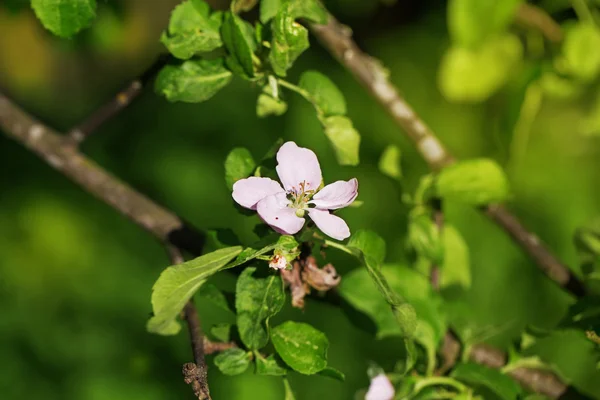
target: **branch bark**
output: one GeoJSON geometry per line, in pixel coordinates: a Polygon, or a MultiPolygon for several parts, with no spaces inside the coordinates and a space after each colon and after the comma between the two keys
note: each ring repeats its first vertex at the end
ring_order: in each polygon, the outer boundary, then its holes
{"type": "Polygon", "coordinates": [[[87,191],[124,215],[164,243],[169,243],[194,255],[200,255],[205,241],[204,234],[193,228],[171,211],[162,207],[110,174],[78,151],[67,137],[40,123],[22,110],[0,92],[0,127],[7,136],[19,142],[37,155],[48,164],[87,191]]]}
{"type": "MultiPolygon", "coordinates": [[[[368,91],[383,107],[415,145],[432,170],[437,171],[455,162],[454,158],[442,144],[434,133],[400,94],[398,90],[389,80],[387,72],[380,62],[362,51],[352,39],[350,29],[340,23],[331,14],[326,25],[310,24],[313,33],[330,52],[368,91]]],[[[551,279],[577,297],[582,297],[585,293],[585,289],[581,281],[570,271],[568,267],[560,262],[540,240],[526,229],[514,215],[501,205],[493,205],[485,208],[485,214],[511,235],[511,236],[533,260],[540,269],[551,279]]]]}

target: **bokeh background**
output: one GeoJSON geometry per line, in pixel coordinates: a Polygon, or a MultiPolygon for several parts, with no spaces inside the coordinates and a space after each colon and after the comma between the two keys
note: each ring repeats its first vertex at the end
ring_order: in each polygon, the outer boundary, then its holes
{"type": "MultiPolygon", "coordinates": [[[[83,191],[20,146],[0,134],[0,398],[7,399],[151,400],[193,398],[180,374],[182,363],[192,360],[186,331],[171,339],[148,334],[144,327],[150,312],[150,287],[169,262],[161,245],[136,226],[83,191]]],[[[291,82],[307,67],[326,72],[347,96],[349,115],[362,135],[359,167],[339,167],[310,105],[289,93],[290,110],[281,117],[258,119],[254,113],[258,89],[238,79],[205,104],[171,104],[148,90],[131,107],[108,123],[83,145],[83,150],[100,165],[201,228],[231,228],[248,244],[259,219],[237,213],[224,182],[223,160],[231,148],[244,145],[258,158],[280,137],[313,149],[319,156],[326,181],[358,177],[363,206],[341,211],[352,230],[370,228],[387,239],[389,263],[407,263],[405,244],[408,208],[401,200],[402,193],[411,193],[427,167],[393,122],[367,94],[312,38],[314,45],[294,66],[291,82]],[[378,172],[377,160],[388,144],[401,146],[404,179],[400,184],[378,172]]],[[[333,0],[325,3],[338,18],[352,27],[360,47],[383,60],[402,93],[458,158],[493,157],[507,170],[512,187],[511,209],[564,261],[577,271],[578,261],[573,243],[574,230],[600,214],[600,138],[578,134],[576,128],[592,104],[588,97],[559,101],[545,98],[525,141],[513,138],[514,113],[522,86],[513,83],[481,105],[453,105],[442,97],[437,85],[438,65],[448,45],[445,2],[430,0],[399,0],[391,6],[375,0],[333,0]]],[[[158,39],[177,0],[98,0],[98,17],[93,26],[70,40],[60,40],[43,29],[25,0],[0,0],[0,86],[22,106],[59,131],[67,131],[147,67],[163,49],[158,39]]],[[[551,284],[508,237],[481,214],[464,206],[447,204],[447,219],[459,229],[469,245],[473,281],[471,289],[451,298],[456,319],[480,340],[506,348],[529,326],[552,328],[574,300],[551,284]]],[[[305,320],[326,333],[330,341],[329,363],[347,374],[345,384],[324,377],[289,376],[298,399],[352,399],[356,391],[369,385],[366,369],[371,359],[389,370],[399,358],[402,346],[398,340],[375,341],[372,323],[325,303],[309,300],[304,313],[288,306],[274,321],[305,320]]],[[[600,376],[596,369],[592,343],[567,330],[539,341],[530,351],[558,366],[591,397],[600,398],[600,376]]],[[[214,399],[283,399],[281,379],[255,376],[250,370],[241,377],[225,377],[214,366],[208,373],[214,399]]],[[[201,302],[199,306],[204,325],[234,320],[201,302]]],[[[332,253],[330,258],[342,273],[358,267],[358,263],[332,253]]],[[[219,287],[232,292],[236,277],[225,273],[213,280],[219,287]]],[[[515,79],[526,73],[526,65],[515,71],[515,79]]]]}

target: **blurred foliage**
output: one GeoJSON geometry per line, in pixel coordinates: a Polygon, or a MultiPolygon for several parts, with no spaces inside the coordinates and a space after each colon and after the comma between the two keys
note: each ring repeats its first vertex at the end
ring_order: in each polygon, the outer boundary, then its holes
{"type": "MultiPolygon", "coordinates": [[[[424,270],[406,245],[415,198],[408,201],[428,170],[417,152],[375,101],[318,45],[301,55],[285,79],[300,83],[300,72],[317,67],[343,94],[341,101],[318,108],[289,92],[269,97],[290,104],[280,117],[256,118],[256,101],[262,89],[236,78],[206,103],[173,105],[150,90],[85,144],[84,151],[112,172],[201,228],[232,228],[246,246],[256,240],[257,217],[238,213],[224,181],[224,161],[233,147],[246,147],[257,160],[281,136],[318,153],[326,182],[357,176],[363,206],[340,211],[354,232],[370,228],[388,243],[383,274],[423,316],[416,329],[420,351],[430,351],[448,322],[467,344],[484,341],[506,349],[520,340],[524,331],[537,328],[524,352],[559,370],[578,390],[593,398],[600,398],[597,345],[586,338],[584,331],[599,326],[597,315],[584,319],[570,316],[579,304],[549,281],[508,236],[471,206],[449,198],[444,204],[445,220],[453,233],[441,238],[447,247],[442,268],[457,265],[442,286],[441,296],[423,297],[424,270]],[[321,119],[329,108],[338,110],[343,110],[361,136],[359,166],[340,166],[324,132],[321,119]],[[387,155],[385,175],[377,169],[381,155],[392,144],[403,157],[387,155]],[[445,319],[435,317],[442,299],[445,319]]],[[[592,251],[597,231],[592,222],[600,213],[600,139],[597,42],[597,3],[588,2],[591,18],[565,0],[548,0],[537,2],[563,22],[567,37],[562,44],[547,43],[538,31],[517,28],[511,23],[517,1],[495,2],[502,12],[482,9],[469,17],[459,12],[472,1],[419,1],[333,0],[325,2],[334,14],[351,25],[362,48],[383,61],[405,97],[458,159],[491,158],[506,171],[511,190],[510,207],[562,260],[594,285],[597,252],[592,251]]],[[[190,399],[191,393],[180,375],[181,365],[192,358],[185,332],[167,339],[146,333],[152,285],[169,261],[159,243],[55,172],[18,145],[0,136],[0,163],[4,172],[0,185],[0,280],[1,386],[3,399],[190,399]]],[[[4,0],[0,5],[0,86],[45,122],[64,131],[74,125],[146,67],[164,47],[158,42],[178,1],[155,2],[150,8],[145,0],[98,1],[94,24],[69,40],[55,38],[38,22],[27,0],[4,0]]],[[[347,399],[368,385],[367,369],[371,360],[390,372],[408,350],[402,338],[387,333],[399,331],[392,312],[383,299],[360,305],[353,292],[377,292],[357,259],[331,250],[326,257],[342,273],[342,296],[374,320],[345,305],[341,309],[309,299],[304,314],[287,304],[271,321],[273,327],[290,320],[309,323],[329,340],[327,363],[345,374],[346,382],[289,373],[284,387],[279,376],[255,375],[249,370],[232,378],[221,373],[209,356],[211,391],[216,399],[280,399],[291,389],[297,398],[347,399]]],[[[235,323],[235,316],[199,292],[197,301],[205,330],[235,323]]],[[[208,280],[230,297],[235,291],[235,276],[224,272],[208,280]]],[[[459,371],[467,384],[473,375],[488,376],[463,363],[459,371]]],[[[484,398],[503,397],[492,389],[484,398]]]]}

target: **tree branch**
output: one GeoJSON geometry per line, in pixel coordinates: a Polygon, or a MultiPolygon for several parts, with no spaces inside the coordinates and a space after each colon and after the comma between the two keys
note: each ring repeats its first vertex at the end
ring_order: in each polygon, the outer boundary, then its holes
{"type": "Polygon", "coordinates": [[[526,3],[522,3],[518,8],[515,17],[517,23],[537,30],[542,33],[547,40],[554,43],[560,43],[563,38],[563,33],[559,24],[541,8],[532,4],[526,3]]]}
{"type": "MultiPolygon", "coordinates": [[[[191,385],[195,395],[200,400],[211,400],[207,379],[207,366],[205,361],[204,338],[197,310],[191,298],[186,304],[183,311],[183,318],[187,323],[194,360],[194,363],[187,363],[183,365],[182,372],[185,383],[191,385]]],[[[181,264],[184,262],[184,258],[180,250],[173,246],[167,246],[170,260],[172,265],[181,264]]]]}
{"type": "Polygon", "coordinates": [[[194,255],[200,255],[205,239],[204,234],[191,227],[171,211],[162,207],[113,176],[79,152],[65,136],[38,122],[0,93],[0,127],[7,136],[19,142],[42,158],[44,161],[87,191],[121,213],[165,243],[169,243],[194,255]]]}
{"type": "MultiPolygon", "coordinates": [[[[382,106],[413,142],[432,170],[437,171],[453,163],[455,159],[442,144],[431,130],[400,94],[396,87],[389,81],[387,72],[380,62],[360,50],[351,37],[351,30],[337,21],[331,14],[326,25],[310,24],[313,33],[331,53],[369,92],[382,106]]],[[[508,233],[527,253],[541,270],[555,282],[579,298],[585,294],[585,289],[582,283],[565,265],[560,262],[538,238],[527,230],[514,215],[501,205],[493,205],[485,209],[485,213],[508,233]]]]}
{"type": "Polygon", "coordinates": [[[144,88],[170,59],[170,55],[160,55],[152,65],[137,78],[128,84],[126,88],[121,91],[109,101],[100,107],[79,125],[71,129],[68,134],[70,138],[75,144],[79,144],[93,133],[103,124],[125,108],[141,93],[144,88]]]}

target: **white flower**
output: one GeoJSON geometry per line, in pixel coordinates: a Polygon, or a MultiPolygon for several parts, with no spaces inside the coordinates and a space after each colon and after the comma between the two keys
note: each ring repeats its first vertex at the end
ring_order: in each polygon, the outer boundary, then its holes
{"type": "Polygon", "coordinates": [[[365,400],[393,400],[394,394],[395,396],[395,391],[393,386],[385,374],[380,374],[373,378],[371,381],[368,391],[366,395],[365,400]]]}
{"type": "Polygon", "coordinates": [[[286,268],[288,262],[287,261],[286,257],[282,255],[274,255],[270,261],[269,263],[269,267],[273,269],[280,270],[282,270],[286,268]]]}

